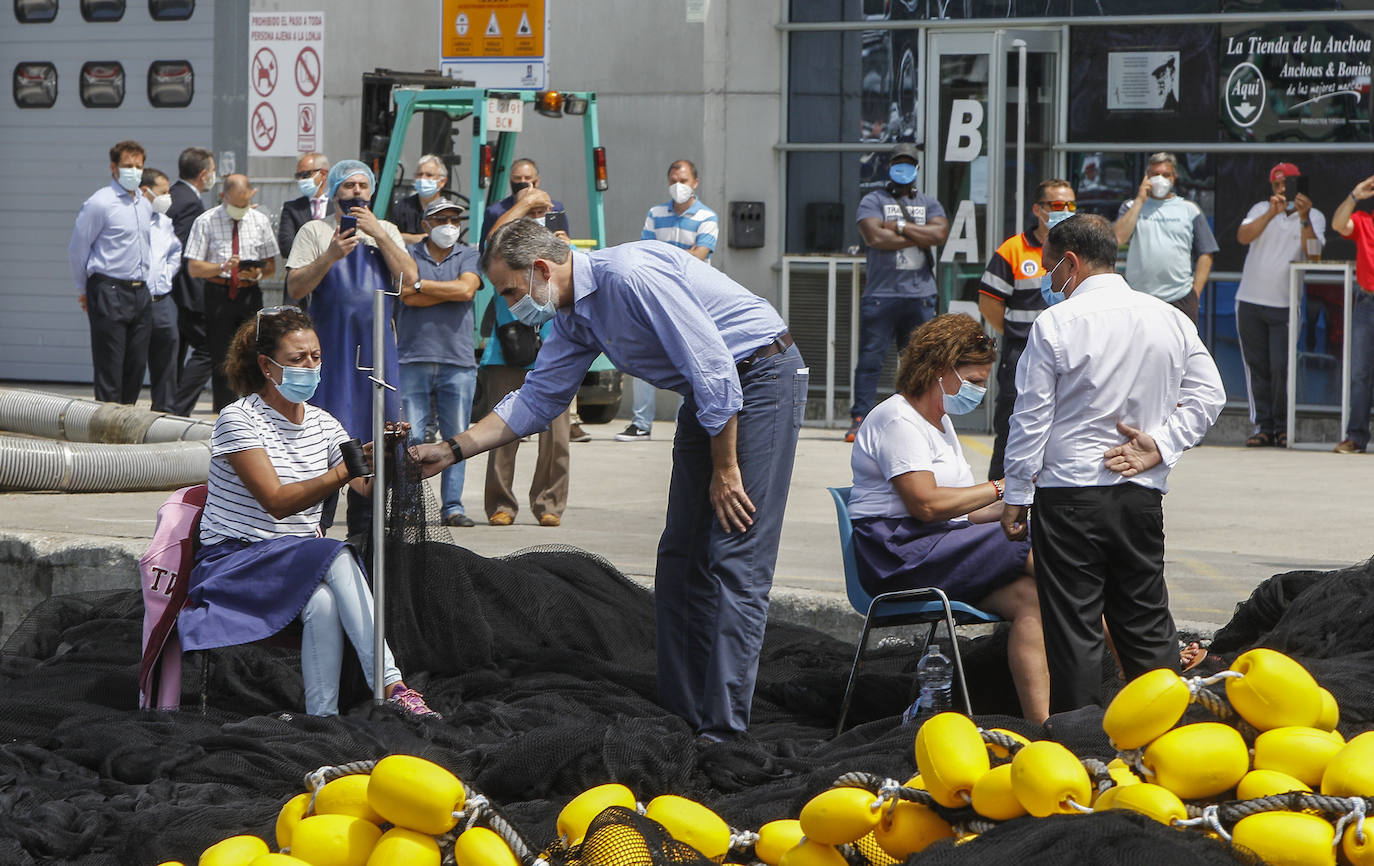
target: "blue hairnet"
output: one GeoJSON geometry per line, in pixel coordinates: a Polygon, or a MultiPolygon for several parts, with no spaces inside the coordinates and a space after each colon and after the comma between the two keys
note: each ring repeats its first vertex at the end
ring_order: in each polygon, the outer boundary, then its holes
{"type": "Polygon", "coordinates": [[[344,160],[335,164],[330,170],[327,176],[327,198],[333,200],[339,187],[348,177],[359,174],[365,175],[371,187],[375,188],[375,176],[371,169],[363,162],[356,160],[344,160]]]}

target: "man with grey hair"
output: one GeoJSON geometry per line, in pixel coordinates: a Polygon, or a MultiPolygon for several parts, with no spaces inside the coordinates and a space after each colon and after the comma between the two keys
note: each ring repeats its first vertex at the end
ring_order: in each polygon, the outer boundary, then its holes
{"type": "Polygon", "coordinates": [[[1212,266],[1213,256],[1219,248],[1205,216],[1197,205],[1175,194],[1174,189],[1177,179],[1177,158],[1170,152],[1157,152],[1148,157],[1148,169],[1135,198],[1122,203],[1113,229],[1119,244],[1129,244],[1126,266],[1126,279],[1135,290],[1145,292],[1177,307],[1196,325],[1198,320],[1199,300],[1212,266]]]}
{"type": "Polygon", "coordinates": [[[324,154],[317,152],[306,152],[298,159],[295,176],[299,197],[287,201],[283,204],[280,214],[278,232],[278,246],[283,258],[289,258],[296,235],[301,227],[312,220],[324,219],[328,215],[329,204],[325,184],[330,162],[324,154]]]}
{"type": "Polygon", "coordinates": [[[442,197],[457,204],[456,200],[445,192],[448,181],[448,170],[442,158],[434,154],[424,154],[417,161],[413,185],[414,193],[395,201],[389,214],[390,221],[396,225],[408,246],[422,241],[428,236],[422,224],[424,212],[434,201],[442,197]]]}
{"type": "Polygon", "coordinates": [[[659,546],[655,582],[659,696],[662,706],[685,719],[703,740],[735,739],[747,728],[797,438],[805,407],[808,374],[784,322],[767,302],[688,252],[658,241],[640,241],[586,253],[574,250],[532,220],[518,219],[490,234],[481,266],[515,318],[534,328],[552,320],[552,330],[524,384],[469,430],[443,443],[418,447],[416,455],[428,474],[541,429],[565,410],[594,359],[604,351],[620,370],[684,395],[674,445],[666,524],[659,546]]]}

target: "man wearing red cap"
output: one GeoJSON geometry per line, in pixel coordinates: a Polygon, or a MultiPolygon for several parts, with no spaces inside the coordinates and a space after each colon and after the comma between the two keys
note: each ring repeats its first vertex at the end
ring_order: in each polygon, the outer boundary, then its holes
{"type": "Polygon", "coordinates": [[[1246,447],[1286,446],[1286,386],[1288,357],[1289,263],[1302,259],[1309,244],[1324,245],[1325,217],[1302,192],[1289,199],[1286,186],[1302,174],[1295,164],[1282,161],[1269,171],[1271,197],[1252,206],[1237,231],[1238,242],[1249,247],[1236,297],[1237,333],[1247,375],[1252,434],[1246,441],[1246,447]]]}
{"type": "Polygon", "coordinates": [[[1356,245],[1356,277],[1359,284],[1350,313],[1351,329],[1350,388],[1350,415],[1345,437],[1334,449],[1338,453],[1363,453],[1369,444],[1371,399],[1374,388],[1374,222],[1368,210],[1355,210],[1358,203],[1374,195],[1374,175],[1358,183],[1333,214],[1332,227],[1344,237],[1353,238],[1356,245]]]}

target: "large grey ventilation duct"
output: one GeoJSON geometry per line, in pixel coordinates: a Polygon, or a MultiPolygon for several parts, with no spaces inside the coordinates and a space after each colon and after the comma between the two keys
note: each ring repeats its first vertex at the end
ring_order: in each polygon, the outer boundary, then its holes
{"type": "Polygon", "coordinates": [[[0,430],[40,437],[78,442],[99,442],[109,444],[129,444],[210,439],[214,425],[209,422],[151,412],[130,406],[21,389],[0,387],[0,430]]]}

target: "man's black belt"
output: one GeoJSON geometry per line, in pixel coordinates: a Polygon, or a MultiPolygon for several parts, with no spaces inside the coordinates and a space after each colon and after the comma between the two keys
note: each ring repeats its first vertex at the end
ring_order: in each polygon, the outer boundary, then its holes
{"type": "Polygon", "coordinates": [[[737,363],[737,369],[741,374],[760,361],[783,352],[795,344],[788,331],[784,331],[769,343],[761,347],[737,363]]]}
{"type": "Polygon", "coordinates": [[[102,274],[94,273],[90,276],[102,281],[133,289],[141,289],[146,288],[146,283],[141,280],[128,280],[115,278],[102,274]]]}

